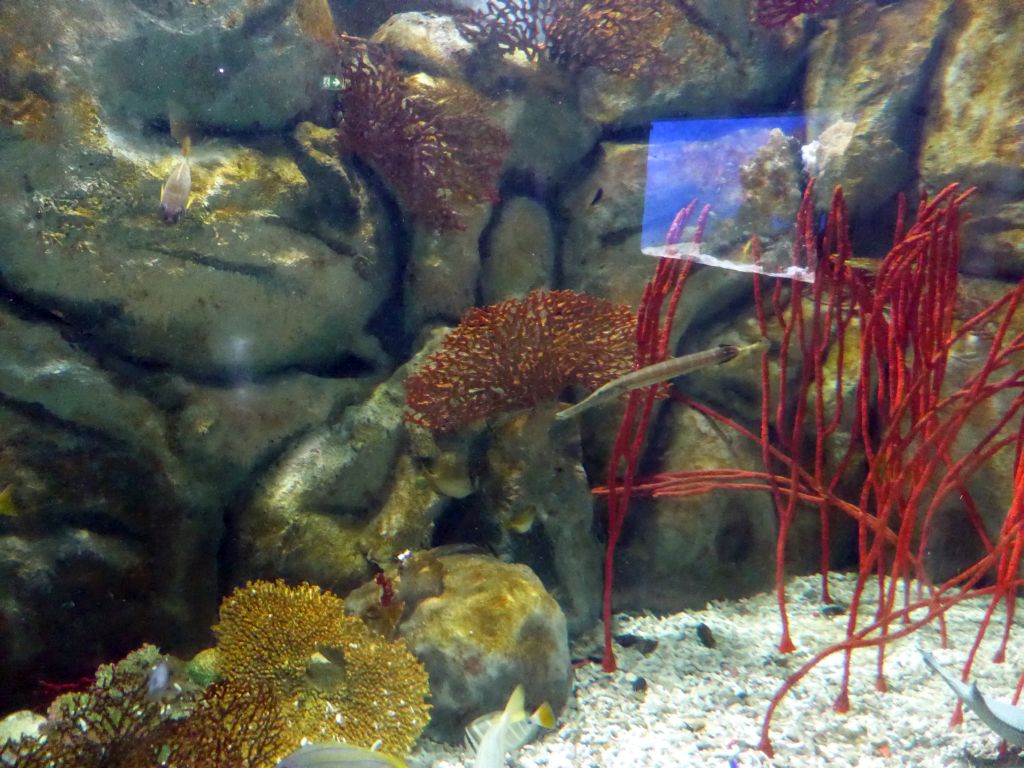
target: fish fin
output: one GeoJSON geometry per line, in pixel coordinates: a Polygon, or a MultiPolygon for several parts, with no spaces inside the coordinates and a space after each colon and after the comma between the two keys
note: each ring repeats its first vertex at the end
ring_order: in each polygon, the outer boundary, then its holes
{"type": "Polygon", "coordinates": [[[941,677],[955,694],[969,704],[974,700],[971,687],[955,677],[945,669],[931,653],[925,652],[922,655],[926,664],[941,677]]]}
{"type": "Polygon", "coordinates": [[[8,484],[0,494],[0,516],[15,517],[19,513],[13,497],[13,485],[8,484]]]}
{"type": "Polygon", "coordinates": [[[508,722],[515,722],[526,718],[525,705],[525,691],[523,685],[519,684],[512,693],[502,714],[508,722]]]}
{"type": "Polygon", "coordinates": [[[507,527],[515,533],[523,534],[527,533],[531,529],[536,517],[536,509],[533,507],[529,507],[519,511],[510,518],[507,523],[507,527]]]}
{"type": "Polygon", "coordinates": [[[531,716],[532,721],[547,729],[553,728],[555,724],[555,718],[552,710],[548,702],[544,702],[531,716]]]}

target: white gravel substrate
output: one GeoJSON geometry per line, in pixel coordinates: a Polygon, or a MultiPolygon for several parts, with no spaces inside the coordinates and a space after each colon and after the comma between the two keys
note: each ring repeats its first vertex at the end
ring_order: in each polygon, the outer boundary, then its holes
{"type": "MultiPolygon", "coordinates": [[[[710,605],[706,609],[667,616],[617,616],[616,632],[657,640],[657,646],[645,656],[636,646],[618,649],[619,671],[608,675],[596,664],[586,664],[576,670],[573,696],[555,729],[508,758],[507,765],[519,768],[594,768],[774,766],[858,766],[862,768],[972,766],[972,755],[985,760],[997,756],[998,738],[967,711],[963,727],[949,727],[955,696],[921,661],[921,650],[930,650],[957,675],[974,638],[988,600],[960,604],[947,615],[950,649],[939,649],[938,626],[928,626],[890,645],[886,663],[887,693],[874,691],[875,651],[868,649],[854,653],[850,713],[836,714],[832,709],[841,672],[841,654],[825,660],[788,694],[773,720],[772,737],[776,758],[770,759],[756,749],[762,720],[770,699],[786,676],[820,648],[844,637],[846,615],[830,618],[820,612],[819,577],[792,578],[788,588],[792,637],[799,650],[784,657],[776,651],[780,625],[773,592],[710,605]],[[712,630],[717,647],[707,648],[698,641],[696,629],[703,622],[712,630]],[[646,682],[645,690],[634,690],[639,677],[646,682]]],[[[1002,629],[1003,614],[997,612],[973,669],[975,678],[984,693],[1008,702],[1024,663],[1024,627],[1017,618],[1005,665],[990,662],[1002,629]]],[[[420,747],[409,762],[415,768],[457,768],[473,766],[472,754],[430,741],[420,747]]],[[[838,574],[832,578],[833,597],[848,605],[854,577],[838,574]]],[[[574,658],[600,654],[598,630],[574,645],[574,658]]]]}

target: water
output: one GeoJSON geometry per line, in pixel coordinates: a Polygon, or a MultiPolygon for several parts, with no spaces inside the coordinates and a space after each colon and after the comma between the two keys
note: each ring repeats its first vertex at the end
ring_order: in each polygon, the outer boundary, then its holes
{"type": "MultiPolygon", "coordinates": [[[[961,765],[996,753],[999,739],[976,713],[948,729],[955,696],[920,660],[924,650],[997,701],[1012,703],[1019,687],[1023,435],[1020,206],[1024,189],[1024,97],[1017,74],[1024,45],[1024,13],[1011,1],[629,0],[461,3],[308,0],[7,3],[0,6],[0,709],[3,765],[273,766],[305,741],[346,740],[419,766],[473,765],[463,729],[476,718],[504,710],[517,684],[525,686],[521,725],[546,700],[559,720],[492,737],[516,765],[961,765]],[[626,392],[571,419],[558,410],[635,368],[725,344],[752,349],[735,360],[626,392]]],[[[498,715],[473,731],[481,744],[498,715]]]]}

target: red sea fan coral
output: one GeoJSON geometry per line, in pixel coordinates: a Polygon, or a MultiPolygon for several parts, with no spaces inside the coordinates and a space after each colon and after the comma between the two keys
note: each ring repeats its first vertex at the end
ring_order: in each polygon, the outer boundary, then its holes
{"type": "Polygon", "coordinates": [[[420,370],[410,376],[406,383],[407,419],[438,432],[451,432],[487,416],[556,399],[566,387],[574,384],[591,390],[632,369],[635,321],[631,308],[572,291],[534,291],[522,299],[512,299],[490,306],[470,310],[459,325],[448,334],[441,347],[420,370]]]}
{"type": "Polygon", "coordinates": [[[804,14],[812,14],[823,13],[831,8],[834,0],[754,0],[752,14],[755,22],[760,26],[766,28],[776,28],[784,25],[797,16],[804,14]]]}
{"type": "Polygon", "coordinates": [[[480,116],[490,111],[484,100],[467,90],[447,87],[438,83],[428,91],[415,88],[389,59],[382,55],[372,58],[367,50],[360,51],[342,67],[341,109],[337,142],[340,154],[357,154],[390,183],[402,205],[424,224],[440,229],[462,229],[459,209],[497,199],[496,185],[509,143],[503,130],[480,116]]]}
{"type": "Polygon", "coordinates": [[[481,48],[507,53],[520,51],[534,62],[545,57],[571,70],[594,66],[607,72],[624,76],[668,76],[672,70],[672,59],[664,53],[663,46],[672,28],[683,19],[677,8],[664,0],[489,0],[484,11],[474,11],[462,19],[463,34],[481,48]]]}

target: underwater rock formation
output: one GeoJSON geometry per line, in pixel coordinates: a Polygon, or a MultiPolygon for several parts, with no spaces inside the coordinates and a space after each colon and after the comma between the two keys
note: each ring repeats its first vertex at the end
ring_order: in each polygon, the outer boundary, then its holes
{"type": "Polygon", "coordinates": [[[161,183],[180,151],[157,123],[118,125],[83,73],[95,65],[100,38],[72,38],[81,14],[102,5],[80,3],[57,21],[47,9],[5,3],[0,31],[0,60],[16,63],[0,79],[1,233],[5,243],[2,274],[4,371],[0,375],[0,440],[5,446],[3,483],[13,497],[15,513],[1,522],[0,559],[4,565],[0,622],[0,681],[15,702],[41,673],[59,679],[75,677],[146,639],[189,646],[215,602],[225,513],[244,484],[297,434],[366,394],[359,376],[385,360],[379,344],[365,328],[389,290],[393,274],[390,235],[379,227],[380,207],[373,192],[339,166],[319,162],[317,137],[307,126],[288,136],[249,137],[249,143],[195,136],[192,160],[194,202],[176,227],[164,226],[156,213],[161,183]],[[319,374],[349,367],[355,377],[347,382],[319,374]],[[68,628],[49,643],[42,636],[56,625],[68,628]]]}
{"type": "Polygon", "coordinates": [[[486,240],[480,248],[484,256],[480,281],[482,302],[488,304],[523,295],[532,290],[553,288],[556,239],[550,214],[540,201],[518,195],[504,201],[486,240]]]}
{"type": "Polygon", "coordinates": [[[920,125],[914,117],[924,111],[936,58],[948,39],[951,7],[956,4],[947,0],[910,0],[885,6],[874,3],[853,3],[847,13],[826,28],[811,46],[804,93],[809,116],[808,140],[828,146],[827,162],[817,163],[809,170],[818,177],[818,203],[824,208],[835,185],[841,183],[849,208],[855,217],[871,217],[883,203],[887,205],[895,194],[909,185],[915,174],[914,161],[918,149],[920,125]]]}
{"type": "MultiPolygon", "coordinates": [[[[616,610],[647,610],[671,612],[703,606],[711,599],[740,597],[760,590],[772,579],[776,533],[775,513],[769,496],[732,491],[718,491],[699,498],[641,500],[627,519],[616,559],[614,603],[616,610]]],[[[724,434],[702,414],[670,404],[660,418],[652,455],[658,456],[654,472],[683,468],[688,470],[715,469],[725,466],[756,468],[760,461],[759,449],[739,436],[724,434]]]]}
{"type": "Polygon", "coordinates": [[[264,475],[252,497],[238,515],[233,557],[236,580],[242,578],[285,576],[290,579],[312,581],[340,591],[350,589],[373,574],[371,563],[388,564],[403,550],[428,545],[435,520],[446,498],[432,488],[405,453],[403,417],[405,368],[378,386],[365,402],[347,408],[338,420],[310,431],[292,445],[264,475]]]}
{"type": "Polygon", "coordinates": [[[919,169],[924,185],[935,190],[953,181],[980,187],[980,200],[963,229],[966,246],[964,264],[965,272],[990,277],[1018,278],[1024,274],[1024,127],[1024,92],[1016,75],[1019,49],[1024,39],[1024,17],[1018,8],[972,0],[955,5],[949,42],[943,49],[934,74],[936,86],[931,89],[927,107],[933,118],[924,122],[919,169]]]}
{"type": "Polygon", "coordinates": [[[592,576],[601,568],[601,548],[595,529],[594,503],[583,464],[578,430],[572,423],[554,427],[552,406],[501,416],[488,432],[489,443],[481,470],[481,493],[464,506],[464,514],[488,523],[497,533],[488,542],[502,558],[527,565],[539,576],[565,613],[570,632],[575,634],[590,627],[599,614],[600,582],[592,576]]]}
{"type": "MultiPolygon", "coordinates": [[[[168,104],[193,123],[214,128],[249,131],[282,129],[324,98],[319,82],[333,59],[334,26],[327,0],[211,0],[202,3],[172,2],[156,6],[144,2],[128,3],[90,0],[65,8],[63,13],[73,13],[81,23],[102,26],[103,34],[71,36],[57,42],[71,46],[83,69],[78,76],[94,88],[103,112],[118,124],[160,122],[168,119],[168,104]]],[[[75,29],[65,21],[58,29],[75,29]]]]}
{"type": "Polygon", "coordinates": [[[771,109],[779,94],[795,83],[800,70],[803,35],[760,31],[750,18],[748,0],[695,0],[684,4],[675,3],[677,16],[661,47],[659,69],[653,76],[628,78],[595,66],[582,71],[579,80],[579,102],[584,115],[595,122],[620,128],[637,127],[660,117],[681,115],[696,116],[729,113],[735,104],[744,104],[747,112],[756,104],[771,109]]]}
{"type": "Polygon", "coordinates": [[[458,77],[474,46],[461,35],[457,22],[450,16],[419,12],[405,12],[395,14],[380,26],[370,39],[374,43],[384,46],[403,66],[435,75],[458,77]]]}
{"type": "MultiPolygon", "coordinates": [[[[565,706],[570,691],[571,673],[565,616],[528,566],[500,562],[492,557],[476,554],[446,554],[442,551],[417,553],[408,569],[423,568],[441,578],[429,579],[436,588],[423,592],[423,578],[409,581],[418,592],[404,612],[396,630],[430,674],[432,710],[427,736],[453,742],[462,741],[464,727],[477,716],[503,708],[509,690],[523,683],[530,701],[548,701],[557,713],[565,706]]],[[[346,609],[357,615],[378,609],[382,588],[374,581],[355,591],[346,599],[346,609]]],[[[385,570],[388,579],[396,579],[395,597],[402,600],[402,568],[385,570]]]]}

